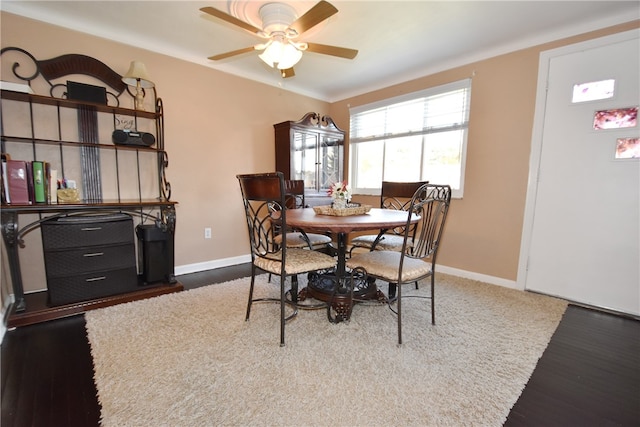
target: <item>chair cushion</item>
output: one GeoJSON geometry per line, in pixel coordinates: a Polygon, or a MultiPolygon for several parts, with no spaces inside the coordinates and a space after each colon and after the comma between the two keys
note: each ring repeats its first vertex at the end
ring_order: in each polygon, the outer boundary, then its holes
{"type": "MultiPolygon", "coordinates": [[[[398,273],[401,254],[396,251],[374,251],[355,255],[346,261],[346,266],[351,269],[359,267],[364,268],[368,274],[375,276],[392,283],[398,283],[398,273]]],[[[431,263],[420,259],[405,257],[404,260],[401,283],[411,282],[429,276],[432,272],[431,263]]]]}
{"type": "MultiPolygon", "coordinates": [[[[319,270],[328,269],[335,267],[336,263],[334,258],[323,253],[304,249],[291,248],[287,250],[285,270],[286,274],[290,275],[319,270]]],[[[276,274],[280,274],[282,252],[280,251],[270,255],[270,259],[257,257],[253,263],[260,269],[276,274]]]]}
{"type": "MultiPolygon", "coordinates": [[[[404,236],[401,236],[393,234],[385,234],[381,239],[376,246],[376,250],[402,251],[403,244],[404,240],[404,236]]],[[[351,244],[356,247],[371,248],[374,242],[378,235],[363,235],[352,239],[351,244]]],[[[409,241],[408,244],[410,247],[412,242],[409,241]]]]}
{"type": "MultiPolygon", "coordinates": [[[[296,232],[287,233],[287,248],[308,248],[309,244],[307,242],[303,237],[302,233],[296,232]]],[[[306,233],[312,248],[315,248],[319,246],[323,246],[327,245],[332,242],[332,239],[328,236],[320,234],[306,233]]],[[[274,238],[275,242],[280,245],[282,241],[282,235],[279,235],[274,238]]]]}

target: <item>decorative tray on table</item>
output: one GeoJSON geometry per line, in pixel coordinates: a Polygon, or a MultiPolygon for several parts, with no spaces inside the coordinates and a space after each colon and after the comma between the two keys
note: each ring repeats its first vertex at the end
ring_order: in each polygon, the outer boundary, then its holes
{"type": "Polygon", "coordinates": [[[369,212],[372,207],[371,205],[347,204],[345,208],[333,208],[331,205],[315,206],[313,208],[316,214],[320,215],[341,216],[361,215],[369,212]]]}

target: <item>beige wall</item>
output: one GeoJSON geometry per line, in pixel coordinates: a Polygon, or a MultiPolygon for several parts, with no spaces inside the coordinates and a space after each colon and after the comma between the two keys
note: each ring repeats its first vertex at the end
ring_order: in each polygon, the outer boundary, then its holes
{"type": "MultiPolygon", "coordinates": [[[[143,61],[156,85],[158,94],[163,100],[165,112],[165,144],[169,157],[167,175],[172,187],[172,199],[178,201],[175,266],[181,266],[248,255],[249,250],[238,182],[235,177],[238,173],[273,171],[275,166],[273,124],[288,120],[297,120],[310,111],[328,114],[328,103],[243,79],[208,68],[136,48],[41,23],[3,12],[1,16],[1,45],[22,47],[41,60],[69,53],[85,54],[97,58],[121,74],[125,74],[132,59],[143,61]],[[212,227],[212,240],[204,240],[204,227],[212,227]]],[[[27,246],[20,255],[26,291],[44,289],[44,265],[34,252],[42,250],[38,239],[28,235],[27,246]]],[[[2,268],[4,278],[8,275],[5,261],[2,268]]]]}
{"type": "MultiPolygon", "coordinates": [[[[465,78],[473,77],[471,111],[464,200],[454,200],[441,254],[441,263],[449,267],[509,280],[516,280],[526,189],[539,53],[543,50],[603,35],[638,27],[637,22],[546,45],[520,51],[443,72],[329,105],[323,102],[158,54],[30,20],[2,12],[1,45],[22,47],[41,60],[68,53],[85,54],[99,59],[122,75],[127,71],[130,61],[136,59],[145,62],[165,107],[166,148],[169,154],[168,178],[172,186],[172,199],[177,200],[176,267],[228,259],[248,254],[239,189],[235,174],[274,170],[273,124],[287,120],[297,120],[310,111],[331,115],[339,127],[348,129],[349,119],[348,108],[465,78]],[[210,241],[203,238],[204,227],[212,227],[213,237],[210,241]]],[[[28,257],[22,257],[23,272],[31,276],[25,283],[26,290],[42,289],[44,285],[43,265],[28,257]]],[[[3,283],[6,284],[6,266],[3,262],[3,283]]]]}
{"type": "MultiPolygon", "coordinates": [[[[542,51],[617,32],[638,28],[639,22],[635,22],[503,55],[351,98],[332,104],[330,114],[339,123],[348,123],[344,129],[348,130],[349,108],[466,78],[472,78],[472,87],[464,197],[452,202],[442,248],[439,257],[440,264],[469,272],[515,281],[517,274],[529,168],[529,158],[534,114],[539,56],[542,51]]],[[[373,204],[379,204],[379,198],[355,198],[373,204]]]]}

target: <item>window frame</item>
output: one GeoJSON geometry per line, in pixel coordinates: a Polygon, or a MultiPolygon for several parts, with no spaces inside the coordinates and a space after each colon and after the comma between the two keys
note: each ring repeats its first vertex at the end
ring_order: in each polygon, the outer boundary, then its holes
{"type": "MultiPolygon", "coordinates": [[[[458,189],[452,189],[452,197],[462,199],[464,192],[464,188],[469,126],[471,95],[471,78],[461,80],[378,101],[371,103],[353,107],[349,109],[350,119],[349,160],[349,181],[352,185],[354,194],[369,195],[380,195],[381,188],[360,188],[355,177],[358,155],[358,150],[354,147],[367,142],[382,141],[384,145],[388,140],[418,135],[423,137],[421,144],[420,176],[419,180],[425,180],[422,176],[423,171],[424,153],[425,146],[424,137],[431,134],[456,130],[463,130],[460,157],[460,185],[458,189]],[[361,138],[353,138],[353,116],[358,114],[420,99],[444,94],[461,89],[466,90],[466,98],[463,113],[463,123],[455,123],[442,127],[425,127],[418,131],[379,135],[361,138]]],[[[383,148],[382,159],[383,169],[385,162],[386,148],[383,148]]],[[[384,168],[382,175],[384,181],[384,168]]]]}

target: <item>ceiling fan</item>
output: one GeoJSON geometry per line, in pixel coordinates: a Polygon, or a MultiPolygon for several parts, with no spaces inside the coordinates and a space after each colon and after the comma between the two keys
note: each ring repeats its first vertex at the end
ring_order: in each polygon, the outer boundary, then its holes
{"type": "Polygon", "coordinates": [[[262,21],[262,29],[258,28],[233,16],[212,7],[204,7],[199,10],[212,16],[237,26],[268,41],[264,43],[208,57],[212,60],[219,60],[253,51],[263,51],[258,57],[273,68],[278,68],[283,78],[295,76],[293,66],[301,59],[303,51],[319,53],[353,60],[359,51],[353,49],[314,43],[295,41],[303,33],[319,24],[339,11],[327,1],[322,0],[297,19],[295,9],[288,4],[275,2],[267,3],[260,7],[259,14],[262,21]]]}

